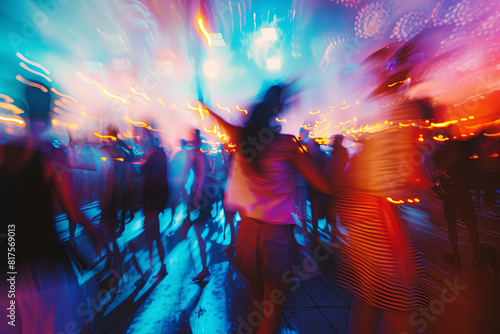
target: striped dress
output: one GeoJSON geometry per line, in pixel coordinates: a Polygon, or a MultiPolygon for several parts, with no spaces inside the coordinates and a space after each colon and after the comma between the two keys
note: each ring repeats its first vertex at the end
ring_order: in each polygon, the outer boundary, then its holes
{"type": "MultiPolygon", "coordinates": [[[[419,171],[422,167],[419,160],[413,157],[419,157],[419,147],[415,143],[418,136],[413,127],[398,128],[393,127],[370,136],[363,146],[363,152],[352,160],[344,179],[344,186],[340,189],[334,206],[340,218],[340,222],[346,229],[347,235],[339,250],[338,284],[358,298],[371,305],[384,310],[395,311],[407,311],[423,306],[429,306],[433,298],[417,252],[404,226],[399,220],[387,198],[398,199],[415,198],[411,185],[414,179],[420,178],[419,171]]],[[[398,116],[404,119],[415,110],[413,104],[404,104],[391,112],[394,119],[398,116]]]]}
{"type": "Polygon", "coordinates": [[[353,193],[341,193],[336,202],[336,209],[342,224],[347,230],[346,238],[339,250],[339,260],[337,279],[337,283],[356,297],[371,305],[381,309],[392,311],[406,311],[423,306],[428,306],[433,298],[430,293],[424,271],[419,259],[418,253],[407,233],[396,216],[388,200],[372,196],[353,193]]]}

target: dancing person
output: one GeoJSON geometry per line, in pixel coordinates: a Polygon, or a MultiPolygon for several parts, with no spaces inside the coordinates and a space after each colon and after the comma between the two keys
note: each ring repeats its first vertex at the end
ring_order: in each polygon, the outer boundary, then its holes
{"type": "MultiPolygon", "coordinates": [[[[364,150],[352,161],[346,172],[345,181],[338,189],[335,201],[335,210],[347,231],[346,236],[340,236],[339,263],[337,270],[337,284],[354,295],[349,324],[349,333],[375,333],[378,322],[383,319],[382,326],[389,327],[379,332],[385,333],[396,330],[414,331],[407,321],[413,309],[430,305],[432,298],[429,292],[427,278],[408,233],[397,215],[388,198],[395,200],[413,198],[417,192],[412,188],[413,173],[408,174],[402,171],[417,167],[401,165],[401,161],[407,161],[410,165],[409,158],[401,159],[418,149],[413,139],[417,137],[414,129],[389,129],[370,135],[369,140],[360,140],[364,150]],[[368,287],[365,282],[371,282],[368,287]]],[[[417,119],[420,107],[417,103],[408,103],[397,107],[404,109],[398,117],[397,111],[391,111],[391,118],[396,120],[417,119]]]]}
{"type": "Polygon", "coordinates": [[[466,224],[472,249],[472,265],[478,267],[481,263],[479,252],[479,234],[476,223],[476,215],[470,191],[469,178],[471,174],[468,167],[469,159],[469,155],[466,151],[466,142],[452,140],[448,140],[437,144],[437,148],[432,155],[432,159],[435,167],[439,170],[445,170],[453,187],[450,193],[442,197],[445,219],[447,223],[448,236],[452,251],[452,253],[444,255],[445,260],[451,264],[461,264],[458,247],[457,224],[458,212],[462,221],[466,224]]]}
{"type": "Polygon", "coordinates": [[[142,194],[141,198],[144,208],[144,227],[146,240],[149,250],[149,256],[151,269],[154,270],[153,257],[153,242],[156,241],[160,263],[160,268],[158,272],[153,278],[157,278],[163,275],[167,275],[167,271],[165,261],[165,252],[161,238],[159,216],[164,210],[167,204],[168,194],[167,167],[167,157],[157,138],[152,137],[147,139],[147,145],[145,155],[146,161],[141,170],[142,178],[142,194]]]}
{"type": "Polygon", "coordinates": [[[66,212],[70,221],[80,224],[96,243],[96,251],[100,255],[100,238],[99,233],[80,210],[66,153],[60,146],[54,144],[48,135],[50,103],[50,89],[39,82],[30,82],[25,91],[29,117],[25,120],[29,134],[13,142],[0,146],[0,202],[3,228],[15,231],[15,268],[8,271],[17,271],[16,290],[16,326],[12,327],[19,333],[54,333],[65,332],[69,323],[81,333],[90,333],[92,324],[91,311],[83,309],[83,315],[77,310],[81,310],[80,304],[85,306],[84,286],[80,286],[64,249],[59,243],[54,228],[52,203],[55,199],[59,201],[66,212]]]}
{"type": "MultiPolygon", "coordinates": [[[[328,159],[324,168],[323,173],[328,180],[336,183],[334,184],[338,187],[344,178],[344,174],[349,160],[349,155],[346,148],[342,145],[344,136],[342,134],[333,135],[332,150],[331,154],[328,159]]],[[[332,241],[336,242],[337,233],[335,203],[335,196],[331,196],[328,200],[327,219],[328,224],[332,227],[332,241]]]]}
{"type": "Polygon", "coordinates": [[[295,223],[291,214],[295,211],[296,170],[300,171],[305,181],[319,191],[327,193],[326,182],[312,160],[301,150],[295,136],[280,134],[280,129],[275,120],[282,111],[285,87],[275,85],[268,89],[261,103],[257,104],[243,127],[234,126],[212,113],[227,133],[228,137],[237,144],[238,148],[232,157],[227,189],[225,195],[225,208],[233,212],[238,211],[242,219],[239,226],[239,230],[236,240],[236,268],[249,280],[254,309],[262,315],[261,320],[255,333],[278,333],[284,300],[290,288],[291,283],[281,277],[291,268],[295,260],[293,228],[295,223]],[[276,300],[276,293],[281,297],[276,300]]]}

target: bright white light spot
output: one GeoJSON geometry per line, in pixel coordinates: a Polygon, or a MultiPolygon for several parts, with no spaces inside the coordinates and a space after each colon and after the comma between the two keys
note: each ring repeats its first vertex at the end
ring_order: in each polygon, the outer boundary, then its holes
{"type": "Polygon", "coordinates": [[[204,75],[209,79],[213,79],[217,77],[218,74],[221,66],[219,64],[215,59],[211,58],[204,63],[203,68],[204,75]]]}
{"type": "Polygon", "coordinates": [[[262,28],[261,31],[263,39],[267,41],[274,41],[278,39],[277,33],[275,28],[262,28]]]}
{"type": "Polygon", "coordinates": [[[278,57],[274,57],[276,58],[270,58],[266,59],[266,63],[268,71],[269,70],[277,70],[281,69],[281,59],[278,57]]]}
{"type": "Polygon", "coordinates": [[[263,37],[259,37],[255,39],[255,45],[259,47],[263,44],[264,40],[264,38],[263,37]]]}

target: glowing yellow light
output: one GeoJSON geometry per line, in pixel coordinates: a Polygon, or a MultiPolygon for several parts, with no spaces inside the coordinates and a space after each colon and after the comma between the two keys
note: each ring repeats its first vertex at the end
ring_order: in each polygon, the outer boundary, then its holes
{"type": "Polygon", "coordinates": [[[246,116],[247,114],[248,116],[248,111],[244,109],[240,109],[238,105],[236,105],[237,110],[240,111],[244,112],[246,116]]]}
{"type": "Polygon", "coordinates": [[[93,132],[95,133],[93,134],[99,138],[106,139],[110,139],[114,141],[118,140],[116,138],[116,137],[108,135],[101,135],[96,132],[93,132]]]}
{"type": "Polygon", "coordinates": [[[401,204],[405,202],[402,200],[393,200],[392,198],[388,197],[387,196],[387,200],[392,203],[397,204],[401,204]]]}
{"type": "Polygon", "coordinates": [[[435,136],[432,138],[436,141],[440,141],[441,142],[449,140],[449,138],[440,138],[436,136],[435,136]]]}
{"type": "Polygon", "coordinates": [[[24,61],[30,64],[39,68],[47,74],[50,74],[49,70],[45,68],[45,67],[40,64],[30,60],[23,56],[21,53],[17,52],[16,55],[17,56],[24,61]]]}
{"type": "Polygon", "coordinates": [[[52,79],[46,75],[37,71],[34,70],[30,68],[23,62],[21,62],[20,65],[22,67],[28,71],[35,74],[40,76],[47,80],[48,82],[52,82],[52,79]]]}
{"type": "Polygon", "coordinates": [[[158,100],[163,107],[166,107],[166,105],[164,101],[159,97],[158,96],[158,100]]]}
{"type": "Polygon", "coordinates": [[[357,102],[350,105],[348,105],[345,107],[341,107],[342,110],[344,110],[354,105],[360,104],[359,103],[359,101],[357,101],[357,102]]]}
{"type": "Polygon", "coordinates": [[[467,121],[469,119],[467,118],[461,118],[461,121],[467,121]]]}
{"type": "Polygon", "coordinates": [[[61,93],[58,91],[57,91],[53,86],[50,90],[56,94],[62,97],[65,97],[71,100],[76,103],[78,103],[78,101],[73,97],[69,95],[61,93]]]}
{"type": "Polygon", "coordinates": [[[101,91],[107,96],[111,98],[119,101],[123,103],[124,104],[128,103],[126,101],[126,100],[119,96],[115,95],[112,94],[107,91],[106,89],[102,88],[101,91]]]}
{"type": "Polygon", "coordinates": [[[75,124],[72,124],[59,121],[56,119],[52,119],[52,121],[51,121],[53,125],[63,126],[72,128],[76,128],[79,127],[75,124]]]}
{"type": "Polygon", "coordinates": [[[131,123],[136,126],[141,127],[147,127],[148,125],[144,122],[135,121],[131,120],[127,115],[125,118],[125,120],[130,123],[131,123]]]}
{"type": "Polygon", "coordinates": [[[8,103],[0,102],[0,108],[12,111],[15,114],[20,114],[24,113],[24,110],[21,109],[14,105],[8,103]]]}
{"type": "Polygon", "coordinates": [[[417,203],[421,202],[420,201],[420,199],[416,198],[413,200],[417,203]]]}
{"type": "Polygon", "coordinates": [[[474,119],[474,116],[469,116],[468,119],[470,120],[474,119]]]}
{"type": "Polygon", "coordinates": [[[0,94],[0,98],[4,99],[5,102],[10,103],[14,102],[14,100],[10,97],[6,95],[2,94],[0,94]]]}
{"type": "Polygon", "coordinates": [[[118,161],[123,162],[124,160],[124,158],[114,158],[112,159],[118,161]]]}
{"type": "Polygon", "coordinates": [[[423,142],[424,140],[424,138],[418,138],[418,141],[423,142]]]}
{"type": "Polygon", "coordinates": [[[202,18],[198,18],[198,25],[200,29],[205,36],[207,40],[208,46],[210,47],[212,46],[212,42],[210,37],[208,33],[204,27],[202,18]]]}
{"type": "Polygon", "coordinates": [[[150,99],[146,94],[138,92],[132,87],[129,87],[132,92],[138,95],[142,96],[148,100],[149,101],[150,99]]]}
{"type": "Polygon", "coordinates": [[[281,119],[280,121],[280,119],[276,117],[276,121],[282,123],[286,123],[286,119],[281,119]]]}
{"type": "Polygon", "coordinates": [[[411,78],[407,78],[407,79],[393,83],[388,85],[388,87],[392,87],[398,84],[411,81],[411,78]]]}
{"type": "Polygon", "coordinates": [[[16,79],[25,84],[33,87],[38,88],[44,92],[46,93],[48,92],[47,88],[39,84],[32,82],[29,81],[23,78],[22,76],[18,75],[17,74],[16,79]]]}
{"type": "Polygon", "coordinates": [[[108,159],[105,157],[101,157],[101,161],[105,161],[108,159]]]}
{"type": "Polygon", "coordinates": [[[225,107],[220,106],[219,102],[218,104],[217,102],[216,104],[219,109],[225,110],[229,111],[227,112],[230,113],[230,109],[225,107]]]}
{"type": "Polygon", "coordinates": [[[453,121],[448,121],[440,123],[431,123],[431,126],[436,127],[446,127],[450,125],[450,124],[454,124],[458,122],[458,120],[451,120],[453,121]]]}
{"type": "Polygon", "coordinates": [[[309,114],[314,115],[316,115],[320,113],[320,110],[319,110],[316,112],[309,111],[309,114]]]}
{"type": "Polygon", "coordinates": [[[16,123],[22,126],[24,126],[25,122],[22,119],[9,117],[0,116],[0,121],[5,122],[12,123],[16,123]]]}

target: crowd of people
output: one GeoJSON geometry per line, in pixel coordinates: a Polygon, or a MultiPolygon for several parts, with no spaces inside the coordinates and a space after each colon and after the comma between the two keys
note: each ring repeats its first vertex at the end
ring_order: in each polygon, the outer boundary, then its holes
{"type": "MultiPolygon", "coordinates": [[[[457,243],[457,213],[466,224],[472,247],[472,265],[481,266],[479,239],[471,189],[479,199],[480,187],[472,187],[466,142],[450,141],[440,143],[434,151],[425,156],[429,161],[401,171],[412,163],[406,156],[423,148],[415,142],[417,127],[391,127],[360,139],[362,150],[351,156],[343,145],[344,135],[337,134],[329,138],[328,149],[321,147],[304,126],[299,137],[281,133],[281,126],[273,120],[283,117],[290,85],[272,85],[241,127],[231,124],[205,106],[204,107],[237,145],[235,151],[221,144],[218,150],[209,150],[198,128],[182,140],[178,150],[167,149],[155,132],[143,128],[138,139],[126,142],[118,138],[119,128],[109,125],[106,137],[99,144],[71,140],[68,145],[62,145],[48,138],[50,97],[42,83],[25,87],[29,114],[25,122],[30,134],[0,146],[1,213],[9,226],[15,226],[17,238],[16,246],[19,277],[17,299],[21,333],[56,332],[72,319],[83,332],[92,332],[92,324],[75,312],[75,302],[80,301],[83,290],[74,275],[64,248],[78,247],[75,237],[76,224],[81,225],[96,247],[96,260],[105,256],[104,270],[121,273],[124,261],[117,241],[138,215],[143,216],[141,237],[149,254],[149,264],[155,280],[167,276],[166,250],[160,219],[164,210],[170,210],[170,227],[179,213],[184,218],[177,234],[184,234],[193,227],[199,249],[201,269],[192,279],[193,284],[209,280],[211,275],[202,230],[214,220],[213,209],[223,210],[230,237],[226,252],[250,284],[253,311],[265,314],[255,326],[256,333],[278,333],[282,309],[292,282],[283,277],[294,265],[296,249],[302,247],[295,238],[295,224],[300,223],[306,240],[313,243],[321,242],[318,220],[326,219],[328,242],[337,245],[337,282],[354,296],[349,327],[350,333],[372,333],[383,320],[388,333],[396,330],[415,331],[408,323],[409,311],[432,304],[432,290],[408,231],[400,221],[397,208],[388,198],[416,198],[419,193],[431,191],[437,185],[441,193],[452,253],[444,256],[452,265],[461,263],[457,243]],[[58,240],[54,231],[54,213],[60,210],[68,215],[69,240],[58,240]],[[100,215],[92,222],[81,210],[82,204],[98,201],[100,215]],[[439,183],[426,175],[425,166],[441,172],[439,183]]],[[[410,119],[417,123],[433,120],[432,109],[425,101],[403,101],[388,112],[395,123],[410,119]]],[[[485,170],[480,175],[489,181],[483,182],[484,204],[491,211],[498,182],[498,171],[485,170]]],[[[138,285],[144,284],[144,271],[135,258],[134,265],[142,276],[138,285]]]]}

